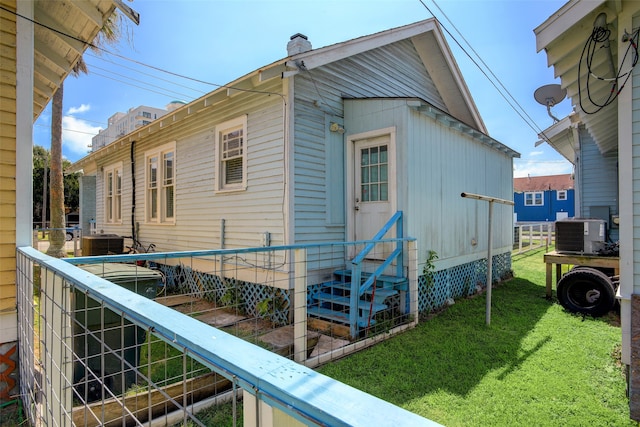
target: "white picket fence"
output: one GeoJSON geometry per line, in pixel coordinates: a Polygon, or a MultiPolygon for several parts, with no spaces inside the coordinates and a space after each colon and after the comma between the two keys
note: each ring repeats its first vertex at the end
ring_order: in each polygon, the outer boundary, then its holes
{"type": "Polygon", "coordinates": [[[539,223],[530,223],[516,224],[514,228],[514,249],[519,254],[542,247],[551,245],[553,243],[555,235],[553,222],[541,222],[539,223]]]}

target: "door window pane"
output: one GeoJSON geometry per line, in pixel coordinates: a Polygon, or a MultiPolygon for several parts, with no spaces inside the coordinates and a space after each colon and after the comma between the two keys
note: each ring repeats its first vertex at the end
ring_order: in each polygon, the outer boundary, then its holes
{"type": "Polygon", "coordinates": [[[363,202],[368,201],[388,201],[388,149],[387,145],[382,145],[377,147],[370,147],[361,150],[361,198],[363,202]]]}
{"type": "Polygon", "coordinates": [[[364,184],[364,185],[361,186],[361,198],[363,202],[365,202],[369,201],[369,185],[364,184]]]}

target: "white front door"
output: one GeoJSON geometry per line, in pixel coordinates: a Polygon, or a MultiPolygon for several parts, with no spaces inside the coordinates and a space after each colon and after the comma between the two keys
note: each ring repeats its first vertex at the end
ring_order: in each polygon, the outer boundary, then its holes
{"type": "MultiPolygon", "coordinates": [[[[354,222],[355,240],[369,240],[380,230],[393,214],[392,205],[395,177],[395,169],[392,163],[393,158],[389,134],[354,141],[354,184],[353,193],[355,197],[354,202],[354,222]]],[[[370,258],[381,259],[391,252],[392,245],[388,243],[384,249],[378,248],[370,254],[370,258]]],[[[395,237],[395,230],[393,230],[384,237],[388,238],[395,237]]]]}

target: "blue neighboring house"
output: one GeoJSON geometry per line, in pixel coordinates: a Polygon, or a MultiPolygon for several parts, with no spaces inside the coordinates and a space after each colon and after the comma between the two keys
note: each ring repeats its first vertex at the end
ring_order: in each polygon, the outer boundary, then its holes
{"type": "Polygon", "coordinates": [[[574,181],[571,174],[514,178],[514,202],[515,222],[532,222],[555,221],[561,219],[574,217],[575,207],[574,181]]]}

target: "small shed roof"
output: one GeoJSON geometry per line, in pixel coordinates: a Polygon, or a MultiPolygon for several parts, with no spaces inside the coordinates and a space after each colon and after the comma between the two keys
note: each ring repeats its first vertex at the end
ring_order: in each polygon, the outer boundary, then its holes
{"type": "Polygon", "coordinates": [[[540,191],[555,190],[568,190],[574,188],[574,180],[571,174],[564,174],[560,175],[555,175],[531,177],[514,178],[514,191],[517,192],[540,191]]]}

